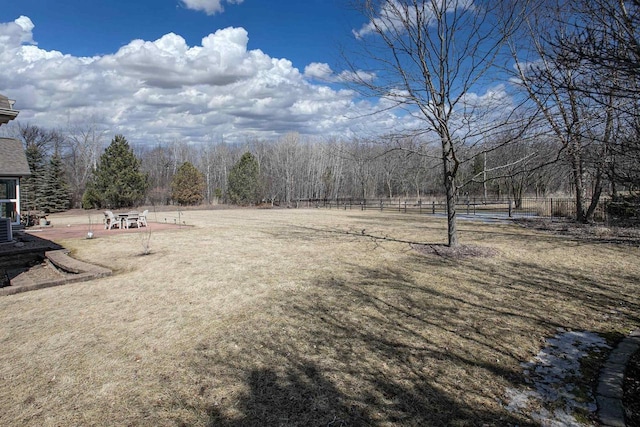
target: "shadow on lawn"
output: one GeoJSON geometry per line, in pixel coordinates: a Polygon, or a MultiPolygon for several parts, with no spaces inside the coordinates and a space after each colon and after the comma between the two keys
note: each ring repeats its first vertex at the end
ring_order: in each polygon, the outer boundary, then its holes
{"type": "Polygon", "coordinates": [[[638,324],[637,275],[621,271],[616,277],[605,278],[586,270],[546,267],[531,263],[515,263],[508,260],[498,264],[479,259],[451,260],[414,254],[404,268],[365,268],[356,264],[348,265],[349,277],[322,277],[300,296],[282,295],[273,298],[274,324],[257,337],[249,332],[235,341],[238,350],[232,355],[214,350],[214,343],[205,346],[198,369],[206,372],[208,366],[226,366],[223,370],[242,390],[229,401],[209,407],[210,426],[352,426],[405,425],[409,426],[534,425],[526,416],[507,411],[502,401],[505,388],[527,386],[519,365],[536,354],[543,338],[554,334],[558,328],[580,329],[592,326],[597,333],[631,322],[638,324]],[[452,280],[467,283],[464,289],[416,282],[412,270],[427,272],[442,267],[450,269],[452,280]]]}
{"type": "Polygon", "coordinates": [[[431,295],[398,270],[360,269],[358,279],[349,283],[330,278],[318,281],[312,294],[286,304],[286,318],[265,338],[254,341],[244,338],[238,344],[241,350],[232,358],[211,352],[203,364],[224,364],[245,386],[235,403],[215,406],[209,410],[211,426],[280,425],[286,426],[469,425],[531,425],[526,418],[507,412],[495,399],[502,395],[504,385],[513,386],[523,383],[520,373],[500,364],[500,359],[512,357],[509,351],[456,320],[457,308],[431,295]],[[499,383],[469,383],[469,378],[488,378],[493,376],[501,378],[499,383]],[[474,356],[474,347],[494,358],[474,356]]]}
{"type": "Polygon", "coordinates": [[[237,417],[226,417],[215,408],[210,411],[210,426],[363,426],[389,425],[418,426],[481,425],[509,425],[534,426],[515,417],[508,417],[470,407],[447,397],[445,393],[431,386],[427,378],[412,384],[401,384],[381,375],[369,384],[375,387],[375,393],[365,392],[355,397],[350,393],[341,392],[314,364],[307,363],[294,368],[290,368],[283,374],[274,369],[260,369],[249,372],[245,378],[250,391],[241,396],[235,408],[241,414],[237,417]]]}

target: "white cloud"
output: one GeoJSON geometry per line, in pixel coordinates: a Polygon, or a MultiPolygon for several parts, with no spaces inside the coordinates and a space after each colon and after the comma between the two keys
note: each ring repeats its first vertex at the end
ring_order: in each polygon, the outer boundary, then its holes
{"type": "MultiPolygon", "coordinates": [[[[224,11],[223,3],[225,0],[182,0],[182,3],[186,8],[198,11],[202,11],[209,15],[213,15],[220,12],[224,11]]],[[[230,4],[241,4],[244,0],[226,0],[226,2],[230,4]]]]}
{"type": "Polygon", "coordinates": [[[182,36],[170,32],[154,41],[134,40],[112,53],[93,57],[78,57],[57,51],[40,49],[32,38],[33,24],[29,18],[23,17],[16,21],[0,25],[0,93],[16,100],[15,108],[21,110],[18,121],[46,127],[64,127],[71,123],[101,125],[109,134],[122,133],[132,142],[153,144],[177,139],[195,142],[210,140],[210,135],[223,135],[226,141],[242,141],[248,136],[269,138],[292,132],[309,135],[328,136],[352,135],[356,131],[366,131],[370,134],[387,133],[395,126],[406,126],[405,119],[388,112],[381,113],[379,120],[371,117],[381,107],[373,103],[358,102],[355,92],[334,88],[329,83],[344,81],[347,74],[335,74],[327,64],[308,64],[303,75],[288,59],[271,57],[263,51],[247,49],[249,36],[244,28],[224,28],[204,37],[199,45],[189,46],[182,36]]]}
{"type": "Polygon", "coordinates": [[[329,65],[325,63],[312,63],[305,67],[304,74],[305,78],[313,79],[325,82],[350,83],[370,82],[375,79],[375,73],[367,72],[361,70],[355,71],[342,71],[340,74],[336,75],[329,65]]]}
{"type": "Polygon", "coordinates": [[[467,108],[481,108],[485,110],[506,110],[511,111],[513,108],[512,99],[506,90],[506,88],[502,83],[493,87],[487,88],[484,94],[470,93],[465,94],[461,100],[461,104],[467,108]]]}
{"type": "Polygon", "coordinates": [[[367,83],[371,82],[375,79],[376,75],[374,73],[368,72],[361,70],[355,71],[344,71],[339,74],[337,81],[342,82],[367,83]]]}
{"type": "MultiPolygon", "coordinates": [[[[406,7],[403,3],[396,0],[385,0],[378,11],[370,11],[375,15],[369,23],[363,25],[360,30],[353,30],[352,33],[358,40],[367,36],[367,35],[384,32],[392,32],[403,33],[406,31],[405,22],[414,23],[417,21],[416,9],[412,7],[406,7]]],[[[470,9],[474,7],[473,0],[460,0],[445,4],[441,3],[445,0],[438,0],[430,1],[422,0],[422,5],[421,20],[429,25],[433,24],[433,19],[435,15],[434,11],[440,11],[444,5],[447,12],[453,11],[457,9],[470,9]]]]}
{"type": "Polygon", "coordinates": [[[311,63],[305,67],[304,74],[306,77],[319,80],[328,81],[331,79],[334,73],[330,66],[325,63],[311,63]]]}
{"type": "Polygon", "coordinates": [[[24,43],[29,44],[35,44],[32,32],[34,25],[30,18],[25,16],[21,16],[13,22],[5,23],[0,23],[0,44],[7,45],[20,44],[24,43]]]}

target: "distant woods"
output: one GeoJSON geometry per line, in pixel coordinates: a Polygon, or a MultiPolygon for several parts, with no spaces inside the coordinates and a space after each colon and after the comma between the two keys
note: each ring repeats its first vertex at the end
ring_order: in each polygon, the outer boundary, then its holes
{"type": "MultiPolygon", "coordinates": [[[[336,140],[311,139],[292,133],[273,141],[252,140],[242,144],[214,143],[197,146],[179,140],[163,145],[130,144],[125,136],[119,135],[109,141],[106,134],[87,129],[77,134],[67,130],[50,130],[27,125],[19,129],[33,173],[22,185],[23,201],[31,209],[47,210],[53,212],[69,208],[112,207],[171,204],[184,205],[227,203],[250,205],[261,203],[288,205],[299,199],[374,198],[405,198],[426,200],[443,196],[438,148],[424,144],[417,138],[392,138],[336,140]],[[52,194],[57,194],[57,202],[52,201],[52,194]]],[[[561,162],[551,162],[543,167],[536,166],[534,160],[553,159],[558,148],[552,139],[542,137],[536,140],[524,140],[519,144],[496,148],[463,164],[459,173],[462,194],[480,199],[501,197],[514,200],[526,196],[570,195],[574,190],[570,172],[561,162]],[[515,162],[508,168],[495,168],[511,159],[515,162]],[[516,161],[527,156],[527,161],[516,161]]],[[[624,182],[607,188],[625,192],[624,182]]],[[[483,144],[468,148],[469,152],[484,149],[483,144]]],[[[490,147],[499,141],[485,141],[490,147]]]]}

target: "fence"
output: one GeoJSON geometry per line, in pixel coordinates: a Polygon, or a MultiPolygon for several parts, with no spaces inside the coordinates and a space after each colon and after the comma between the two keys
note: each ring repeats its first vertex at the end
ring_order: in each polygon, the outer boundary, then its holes
{"type": "MultiPolygon", "coordinates": [[[[483,200],[479,198],[460,198],[456,204],[456,210],[457,214],[509,217],[542,217],[549,218],[558,217],[575,218],[576,206],[576,199],[562,198],[523,198],[517,202],[507,199],[483,200]]],[[[414,199],[361,199],[343,198],[341,199],[307,199],[295,201],[295,206],[299,208],[308,207],[351,210],[356,209],[367,210],[392,211],[419,214],[446,214],[446,202],[441,199],[418,200],[414,199]]],[[[596,221],[606,221],[606,200],[600,200],[593,216],[596,221]]],[[[589,206],[590,200],[585,199],[585,206],[589,206]]]]}

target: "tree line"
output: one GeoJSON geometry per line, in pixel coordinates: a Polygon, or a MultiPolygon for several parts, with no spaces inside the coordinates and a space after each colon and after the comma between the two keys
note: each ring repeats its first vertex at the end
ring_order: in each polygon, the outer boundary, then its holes
{"type": "MultiPolygon", "coordinates": [[[[318,140],[291,133],[273,141],[252,140],[242,144],[215,143],[194,146],[178,140],[166,145],[131,145],[124,135],[115,135],[109,142],[107,134],[91,128],[66,130],[48,129],[19,123],[14,129],[24,144],[32,175],[21,182],[23,210],[59,211],[71,208],[121,208],[139,205],[189,205],[227,203],[248,205],[262,203],[286,205],[301,199],[344,199],[401,198],[430,200],[444,196],[440,181],[440,167],[437,148],[424,146],[418,138],[383,137],[373,140],[318,140]]],[[[485,143],[498,146],[493,151],[485,150],[484,144],[468,148],[483,153],[477,157],[465,152],[473,161],[464,163],[458,176],[464,183],[461,193],[479,199],[509,198],[517,203],[525,196],[571,195],[575,191],[569,172],[563,162],[551,162],[541,168],[531,160],[517,162],[531,152],[552,160],[559,149],[551,140],[537,139],[504,146],[492,141],[485,143]],[[511,161],[512,165],[506,168],[499,167],[511,161]]],[[[609,188],[613,191],[626,189],[623,184],[609,188]]]]}

